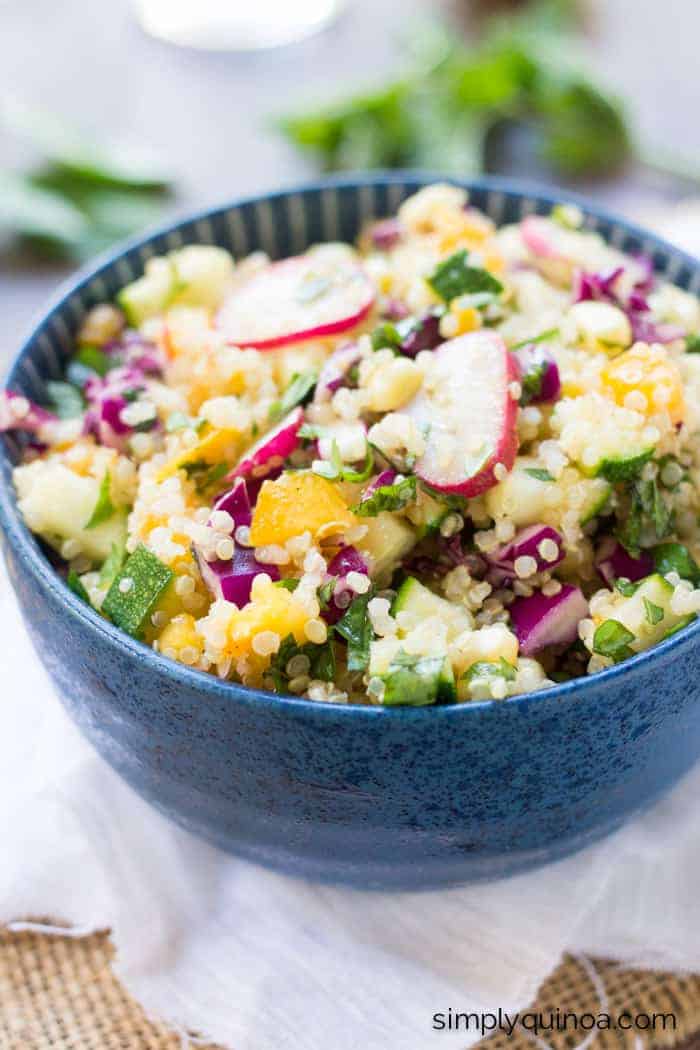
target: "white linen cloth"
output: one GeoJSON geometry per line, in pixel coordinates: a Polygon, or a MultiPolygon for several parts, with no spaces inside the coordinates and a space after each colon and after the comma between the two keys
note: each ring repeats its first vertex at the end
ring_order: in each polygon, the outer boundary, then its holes
{"type": "Polygon", "coordinates": [[[43,916],[78,933],[111,927],[118,975],[146,1010],[184,1031],[190,1029],[236,1050],[427,1050],[432,1046],[463,1048],[480,1035],[432,1030],[433,1013],[514,1010],[526,1008],[564,951],[611,956],[622,962],[681,971],[700,971],[700,805],[700,766],[657,808],[601,844],[549,868],[498,883],[430,893],[367,893],[308,884],[266,871],[199,842],[151,810],[94,753],[65,716],[28,641],[3,571],[0,581],[0,925],[43,916]]]}

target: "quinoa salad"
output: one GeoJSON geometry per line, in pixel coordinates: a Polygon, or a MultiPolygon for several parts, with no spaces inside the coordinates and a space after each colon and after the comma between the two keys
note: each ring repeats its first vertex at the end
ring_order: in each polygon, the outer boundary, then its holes
{"type": "Polygon", "coordinates": [[[8,390],[0,396],[0,429],[21,435],[22,461],[13,471],[19,510],[74,593],[113,624],[170,659],[234,682],[319,701],[396,706],[507,698],[604,669],[662,641],[700,612],[700,306],[695,296],[656,279],[650,259],[623,255],[587,229],[577,207],[565,205],[499,229],[455,187],[438,183],[417,192],[392,216],[363,229],[357,245],[323,244],[276,263],[260,252],[236,261],[222,248],[195,244],[147,261],[143,276],[85,315],[64,379],[47,383],[45,405],[8,390]]]}

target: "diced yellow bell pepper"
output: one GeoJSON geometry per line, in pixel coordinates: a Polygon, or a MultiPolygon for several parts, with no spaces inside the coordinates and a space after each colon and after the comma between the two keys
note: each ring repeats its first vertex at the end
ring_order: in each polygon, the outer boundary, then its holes
{"type": "Polygon", "coordinates": [[[253,516],[250,534],[251,543],[256,547],[272,544],[283,544],[289,539],[308,531],[317,539],[343,532],[357,522],[336,486],[329,481],[309,471],[284,472],[277,480],[264,482],[259,494],[253,516]]]}
{"type": "Polygon", "coordinates": [[[677,366],[664,347],[638,344],[611,361],[602,372],[603,385],[619,405],[636,410],[648,416],[667,411],[672,423],[681,423],[684,417],[685,405],[681,375],[677,366]]]}
{"type": "Polygon", "coordinates": [[[233,468],[238,457],[241,433],[233,428],[211,429],[193,446],[180,453],[161,467],[156,476],[156,480],[160,483],[180,470],[192,464],[201,463],[211,466],[221,463],[229,463],[233,468]]]}

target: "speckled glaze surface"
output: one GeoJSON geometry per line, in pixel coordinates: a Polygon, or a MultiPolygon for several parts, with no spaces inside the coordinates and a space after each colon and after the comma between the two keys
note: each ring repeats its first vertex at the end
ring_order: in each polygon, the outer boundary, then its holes
{"type": "MultiPolygon", "coordinates": [[[[554,860],[605,835],[661,796],[700,755],[700,623],[695,623],[655,649],[597,676],[507,701],[412,709],[351,708],[284,698],[222,682],[165,659],[111,627],[68,591],[18,517],[9,474],[18,449],[6,438],[0,467],[0,526],[9,573],[39,658],[46,665],[70,714],[100,753],[140,794],[181,825],[228,850],[299,875],[369,887],[427,887],[500,877],[554,860]]],[[[219,242],[239,255],[260,247],[279,258],[320,239],[352,239],[363,219],[391,212],[405,196],[437,176],[401,173],[340,179],[224,207],[154,234],[101,261],[59,294],[21,350],[6,383],[40,400],[44,378],[57,377],[83,312],[137,274],[147,257],[189,241],[219,242]]],[[[700,287],[700,264],[650,236],[581,203],[591,225],[626,251],[650,251],[658,271],[696,293],[700,287]]],[[[466,184],[474,203],[500,222],[549,209],[557,195],[487,180],[466,184]]]]}

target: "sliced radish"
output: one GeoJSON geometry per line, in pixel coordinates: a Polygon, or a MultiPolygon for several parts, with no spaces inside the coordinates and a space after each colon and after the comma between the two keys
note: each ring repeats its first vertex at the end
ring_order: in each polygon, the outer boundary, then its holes
{"type": "Polygon", "coordinates": [[[326,246],[306,254],[271,264],[255,274],[229,296],[218,313],[217,324],[229,343],[239,346],[266,349],[304,340],[341,333],[359,324],[368,313],[374,301],[374,288],[367,274],[352,253],[337,246],[326,246]]]}
{"type": "Polygon", "coordinates": [[[508,471],[512,468],[517,450],[517,385],[511,386],[520,377],[517,363],[500,336],[493,331],[483,330],[459,337],[437,348],[423,387],[405,409],[426,437],[426,450],[416,463],[415,474],[436,490],[472,497],[481,494],[498,482],[493,470],[500,464],[508,471]]]}
{"type": "Polygon", "coordinates": [[[262,478],[281,466],[284,461],[299,445],[298,432],[304,420],[303,410],[298,407],[293,410],[275,427],[250,448],[228,476],[228,480],[238,477],[262,478]]]}
{"type": "Polygon", "coordinates": [[[617,579],[623,578],[635,582],[652,574],[655,570],[654,561],[650,554],[642,551],[637,559],[629,555],[625,548],[612,537],[607,537],[601,543],[596,553],[595,564],[597,569],[607,586],[612,587],[617,579]]]}
{"type": "Polygon", "coordinates": [[[518,575],[515,568],[515,563],[519,558],[527,557],[535,560],[538,572],[551,569],[562,561],[565,555],[562,536],[553,527],[543,524],[534,524],[523,529],[515,535],[512,541],[487,556],[492,567],[489,576],[489,583],[499,586],[508,580],[515,580],[518,575]]]}
{"type": "Polygon", "coordinates": [[[530,656],[549,646],[571,644],[578,636],[578,623],[588,615],[588,604],[580,589],[571,585],[564,585],[556,595],[548,596],[538,592],[530,596],[516,599],[509,608],[512,627],[518,639],[521,653],[525,656],[530,656]]]}
{"type": "Polygon", "coordinates": [[[324,403],[330,400],[334,392],[346,383],[348,371],[359,361],[361,356],[355,343],[350,343],[335,350],[327,359],[322,366],[316,386],[313,399],[315,403],[324,403]]]}

